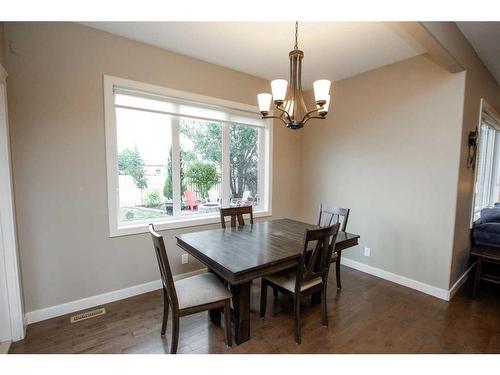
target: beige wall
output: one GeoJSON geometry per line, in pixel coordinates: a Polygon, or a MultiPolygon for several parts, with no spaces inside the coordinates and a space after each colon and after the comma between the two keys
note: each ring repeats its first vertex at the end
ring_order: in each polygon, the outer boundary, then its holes
{"type": "Polygon", "coordinates": [[[466,78],[462,130],[460,148],[460,160],[459,178],[457,187],[456,218],[450,281],[450,288],[466,270],[470,263],[469,249],[470,245],[470,224],[474,176],[473,170],[467,167],[468,143],[468,133],[478,126],[481,98],[486,99],[496,110],[500,112],[500,88],[494,79],[482,63],[471,46],[457,27],[453,22],[423,22],[424,26],[431,34],[466,70],[466,78]]]}
{"type": "Polygon", "coordinates": [[[302,159],[302,205],[303,219],[314,223],[320,201],[352,208],[348,229],[361,235],[360,246],[344,253],[348,258],[440,288],[448,289],[453,233],[462,109],[465,78],[465,73],[451,74],[423,55],[334,83],[332,109],[326,121],[312,123],[303,130],[302,159]],[[363,246],[371,247],[371,258],[363,255],[363,246]]]}
{"type": "MultiPolygon", "coordinates": [[[[6,35],[13,48],[7,54],[7,68],[9,72],[9,106],[12,152],[20,251],[26,307],[27,312],[159,279],[149,235],[145,234],[114,238],[108,237],[103,100],[103,73],[248,104],[256,104],[256,94],[268,88],[268,82],[251,76],[82,26],[68,23],[8,23],[6,27],[6,35]]],[[[300,143],[299,134],[277,126],[274,131],[273,184],[273,213],[275,217],[295,217],[298,213],[298,206],[291,197],[299,197],[299,171],[300,143]]],[[[200,263],[180,264],[181,251],[176,248],[174,236],[184,230],[164,232],[174,274],[188,272],[201,267],[200,263]]]]}
{"type": "Polygon", "coordinates": [[[4,22],[0,22],[0,65],[2,65],[5,69],[6,63],[6,48],[5,39],[4,26],[4,22]]]}

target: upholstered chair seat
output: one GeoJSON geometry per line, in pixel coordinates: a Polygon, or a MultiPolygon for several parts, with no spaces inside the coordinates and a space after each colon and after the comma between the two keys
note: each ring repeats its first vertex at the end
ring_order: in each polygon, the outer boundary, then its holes
{"type": "MultiPolygon", "coordinates": [[[[295,287],[297,275],[295,271],[288,271],[284,272],[281,272],[264,277],[269,281],[274,284],[293,293],[295,291],[295,287]]],[[[303,282],[301,286],[301,291],[305,291],[308,289],[321,283],[322,281],[321,276],[313,279],[303,282]]]]}
{"type": "Polygon", "coordinates": [[[231,298],[231,293],[215,275],[209,272],[179,280],[174,282],[180,309],[184,309],[213,303],[231,298]]]}

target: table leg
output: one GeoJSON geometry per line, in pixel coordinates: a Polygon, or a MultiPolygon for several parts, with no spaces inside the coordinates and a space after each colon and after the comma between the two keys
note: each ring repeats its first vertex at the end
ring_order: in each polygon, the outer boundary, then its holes
{"type": "Polygon", "coordinates": [[[221,324],[221,310],[219,307],[218,309],[210,310],[209,311],[209,317],[212,322],[219,325],[221,324]]]}
{"type": "Polygon", "coordinates": [[[231,285],[231,290],[233,297],[233,302],[235,326],[235,341],[238,345],[249,340],[250,336],[250,282],[237,285],[231,285]]]}
{"type": "Polygon", "coordinates": [[[476,266],[474,283],[473,292],[473,299],[476,299],[478,295],[480,280],[482,268],[482,263],[481,258],[477,258],[476,266]]]}

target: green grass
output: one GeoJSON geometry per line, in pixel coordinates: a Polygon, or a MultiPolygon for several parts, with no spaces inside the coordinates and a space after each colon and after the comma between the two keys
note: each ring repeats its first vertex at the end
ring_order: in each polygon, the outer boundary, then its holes
{"type": "Polygon", "coordinates": [[[123,222],[128,221],[143,220],[150,219],[159,218],[167,216],[165,213],[152,211],[140,208],[133,208],[126,207],[120,208],[119,215],[119,220],[123,222]],[[126,216],[128,212],[131,212],[135,215],[130,219],[126,216]]]}

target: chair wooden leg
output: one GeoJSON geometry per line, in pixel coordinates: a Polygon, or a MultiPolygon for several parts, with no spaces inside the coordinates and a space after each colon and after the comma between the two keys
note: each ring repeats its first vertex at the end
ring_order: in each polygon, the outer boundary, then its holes
{"type": "Polygon", "coordinates": [[[325,283],[323,286],[323,288],[321,294],[322,320],[322,324],[326,327],[328,327],[328,323],[327,306],[326,295],[327,297],[327,287],[325,283]]]}
{"type": "Polygon", "coordinates": [[[338,255],[338,257],[336,261],[335,268],[336,278],[337,288],[340,289],[341,289],[341,285],[340,268],[341,257],[341,253],[339,250],[338,255]]]}
{"type": "Polygon", "coordinates": [[[163,318],[161,332],[161,336],[164,336],[166,332],[167,324],[168,320],[169,308],[169,304],[167,296],[167,293],[165,288],[163,288],[164,308],[163,314],[163,318]]]}
{"type": "Polygon", "coordinates": [[[278,299],[278,290],[275,288],[273,288],[273,291],[274,299],[278,299]]]}
{"type": "Polygon", "coordinates": [[[172,333],[172,338],[170,354],[175,354],[177,353],[177,349],[179,337],[179,315],[174,312],[174,316],[172,322],[173,322],[172,333]]]}
{"type": "Polygon", "coordinates": [[[301,344],[301,330],[300,309],[300,294],[296,294],[294,300],[294,305],[295,325],[295,340],[297,344],[301,344]]]}
{"type": "Polygon", "coordinates": [[[267,282],[263,279],[262,278],[261,284],[260,303],[260,317],[263,318],[265,317],[266,310],[267,304],[267,286],[268,286],[267,282]]]}
{"type": "Polygon", "coordinates": [[[224,309],[225,327],[226,345],[229,347],[233,346],[232,345],[232,331],[231,320],[231,316],[230,299],[225,302],[224,309]]]}

